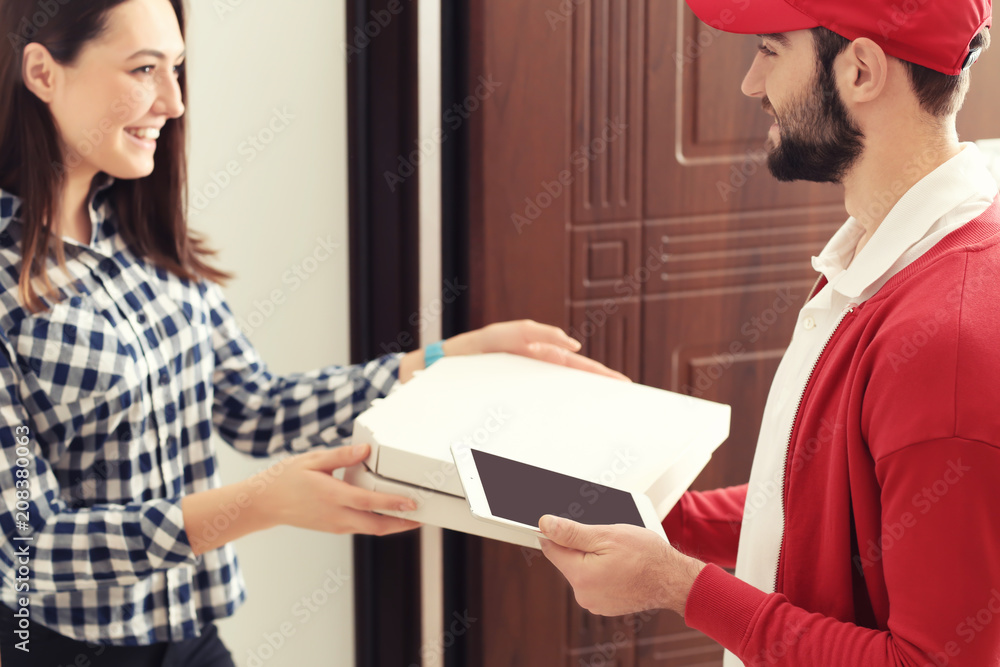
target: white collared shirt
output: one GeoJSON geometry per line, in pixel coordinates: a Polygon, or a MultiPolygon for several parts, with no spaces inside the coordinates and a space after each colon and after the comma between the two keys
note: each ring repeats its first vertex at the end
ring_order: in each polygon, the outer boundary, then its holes
{"type": "MultiPolygon", "coordinates": [[[[768,396],[750,478],[737,559],[736,576],[768,593],[774,592],[780,547],[784,530],[782,502],[785,461],[792,425],[809,376],[848,308],[872,297],[895,275],[953,231],[984,213],[998,195],[998,185],[988,169],[983,155],[974,144],[963,144],[963,151],[918,182],[896,204],[859,254],[855,251],[866,230],[853,216],[836,232],[819,256],[812,258],[813,267],[827,278],[828,284],[800,310],[792,340],[778,368],[768,396]]],[[[742,663],[727,651],[725,665],[731,667],[742,663]]]]}

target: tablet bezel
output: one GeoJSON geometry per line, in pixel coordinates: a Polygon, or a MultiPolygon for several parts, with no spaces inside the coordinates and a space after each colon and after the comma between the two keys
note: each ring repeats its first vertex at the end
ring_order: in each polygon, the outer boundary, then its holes
{"type": "MultiPolygon", "coordinates": [[[[507,527],[529,532],[537,537],[545,537],[538,527],[497,516],[492,513],[472,451],[478,451],[536,467],[540,466],[494,452],[491,452],[459,442],[452,445],[451,449],[456,468],[469,505],[471,514],[477,519],[497,523],[507,527]]],[[[646,528],[653,531],[665,540],[667,539],[652,503],[646,495],[621,489],[617,489],[630,495],[646,528]]],[[[592,483],[567,473],[546,468],[551,471],[570,476],[580,480],[581,484],[592,483]]]]}

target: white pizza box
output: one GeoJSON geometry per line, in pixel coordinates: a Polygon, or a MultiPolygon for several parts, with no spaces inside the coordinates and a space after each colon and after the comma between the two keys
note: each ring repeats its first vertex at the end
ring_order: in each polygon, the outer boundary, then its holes
{"type": "Polygon", "coordinates": [[[364,462],[345,471],[345,480],[363,488],[412,497],[419,503],[417,511],[390,513],[420,522],[531,547],[539,546],[534,536],[472,517],[449,448],[458,441],[479,449],[603,485],[648,495],[659,515],[664,518],[729,434],[730,406],[509,354],[445,357],[377,401],[356,419],[352,442],[371,444],[371,454],[364,462]]]}

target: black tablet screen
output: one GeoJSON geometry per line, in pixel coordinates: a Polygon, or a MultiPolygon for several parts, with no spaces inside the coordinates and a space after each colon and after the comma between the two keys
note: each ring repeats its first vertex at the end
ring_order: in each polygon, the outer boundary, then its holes
{"type": "Polygon", "coordinates": [[[474,458],[492,515],[537,527],[539,519],[547,513],[591,525],[602,525],[622,523],[644,526],[642,520],[631,494],[615,489],[472,449],[474,458]]]}

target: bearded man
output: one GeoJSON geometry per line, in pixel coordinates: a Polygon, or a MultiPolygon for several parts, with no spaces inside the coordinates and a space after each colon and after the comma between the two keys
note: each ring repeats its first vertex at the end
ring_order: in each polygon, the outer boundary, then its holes
{"type": "Polygon", "coordinates": [[[1000,666],[1000,513],[992,506],[1000,479],[1000,207],[997,184],[975,145],[959,142],[954,121],[969,87],[969,69],[989,43],[991,0],[752,0],[687,0],[702,21],[759,38],[758,53],[741,87],[775,119],[767,140],[769,170],[779,179],[842,183],[849,219],[812,262],[820,278],[798,317],[796,329],[770,389],[748,486],[686,494],[663,522],[671,546],[651,532],[634,526],[588,526],[551,516],[541,518],[544,554],[565,574],[582,606],[598,614],[617,615],[665,607],[727,648],[725,664],[811,667],[1000,666]]]}

